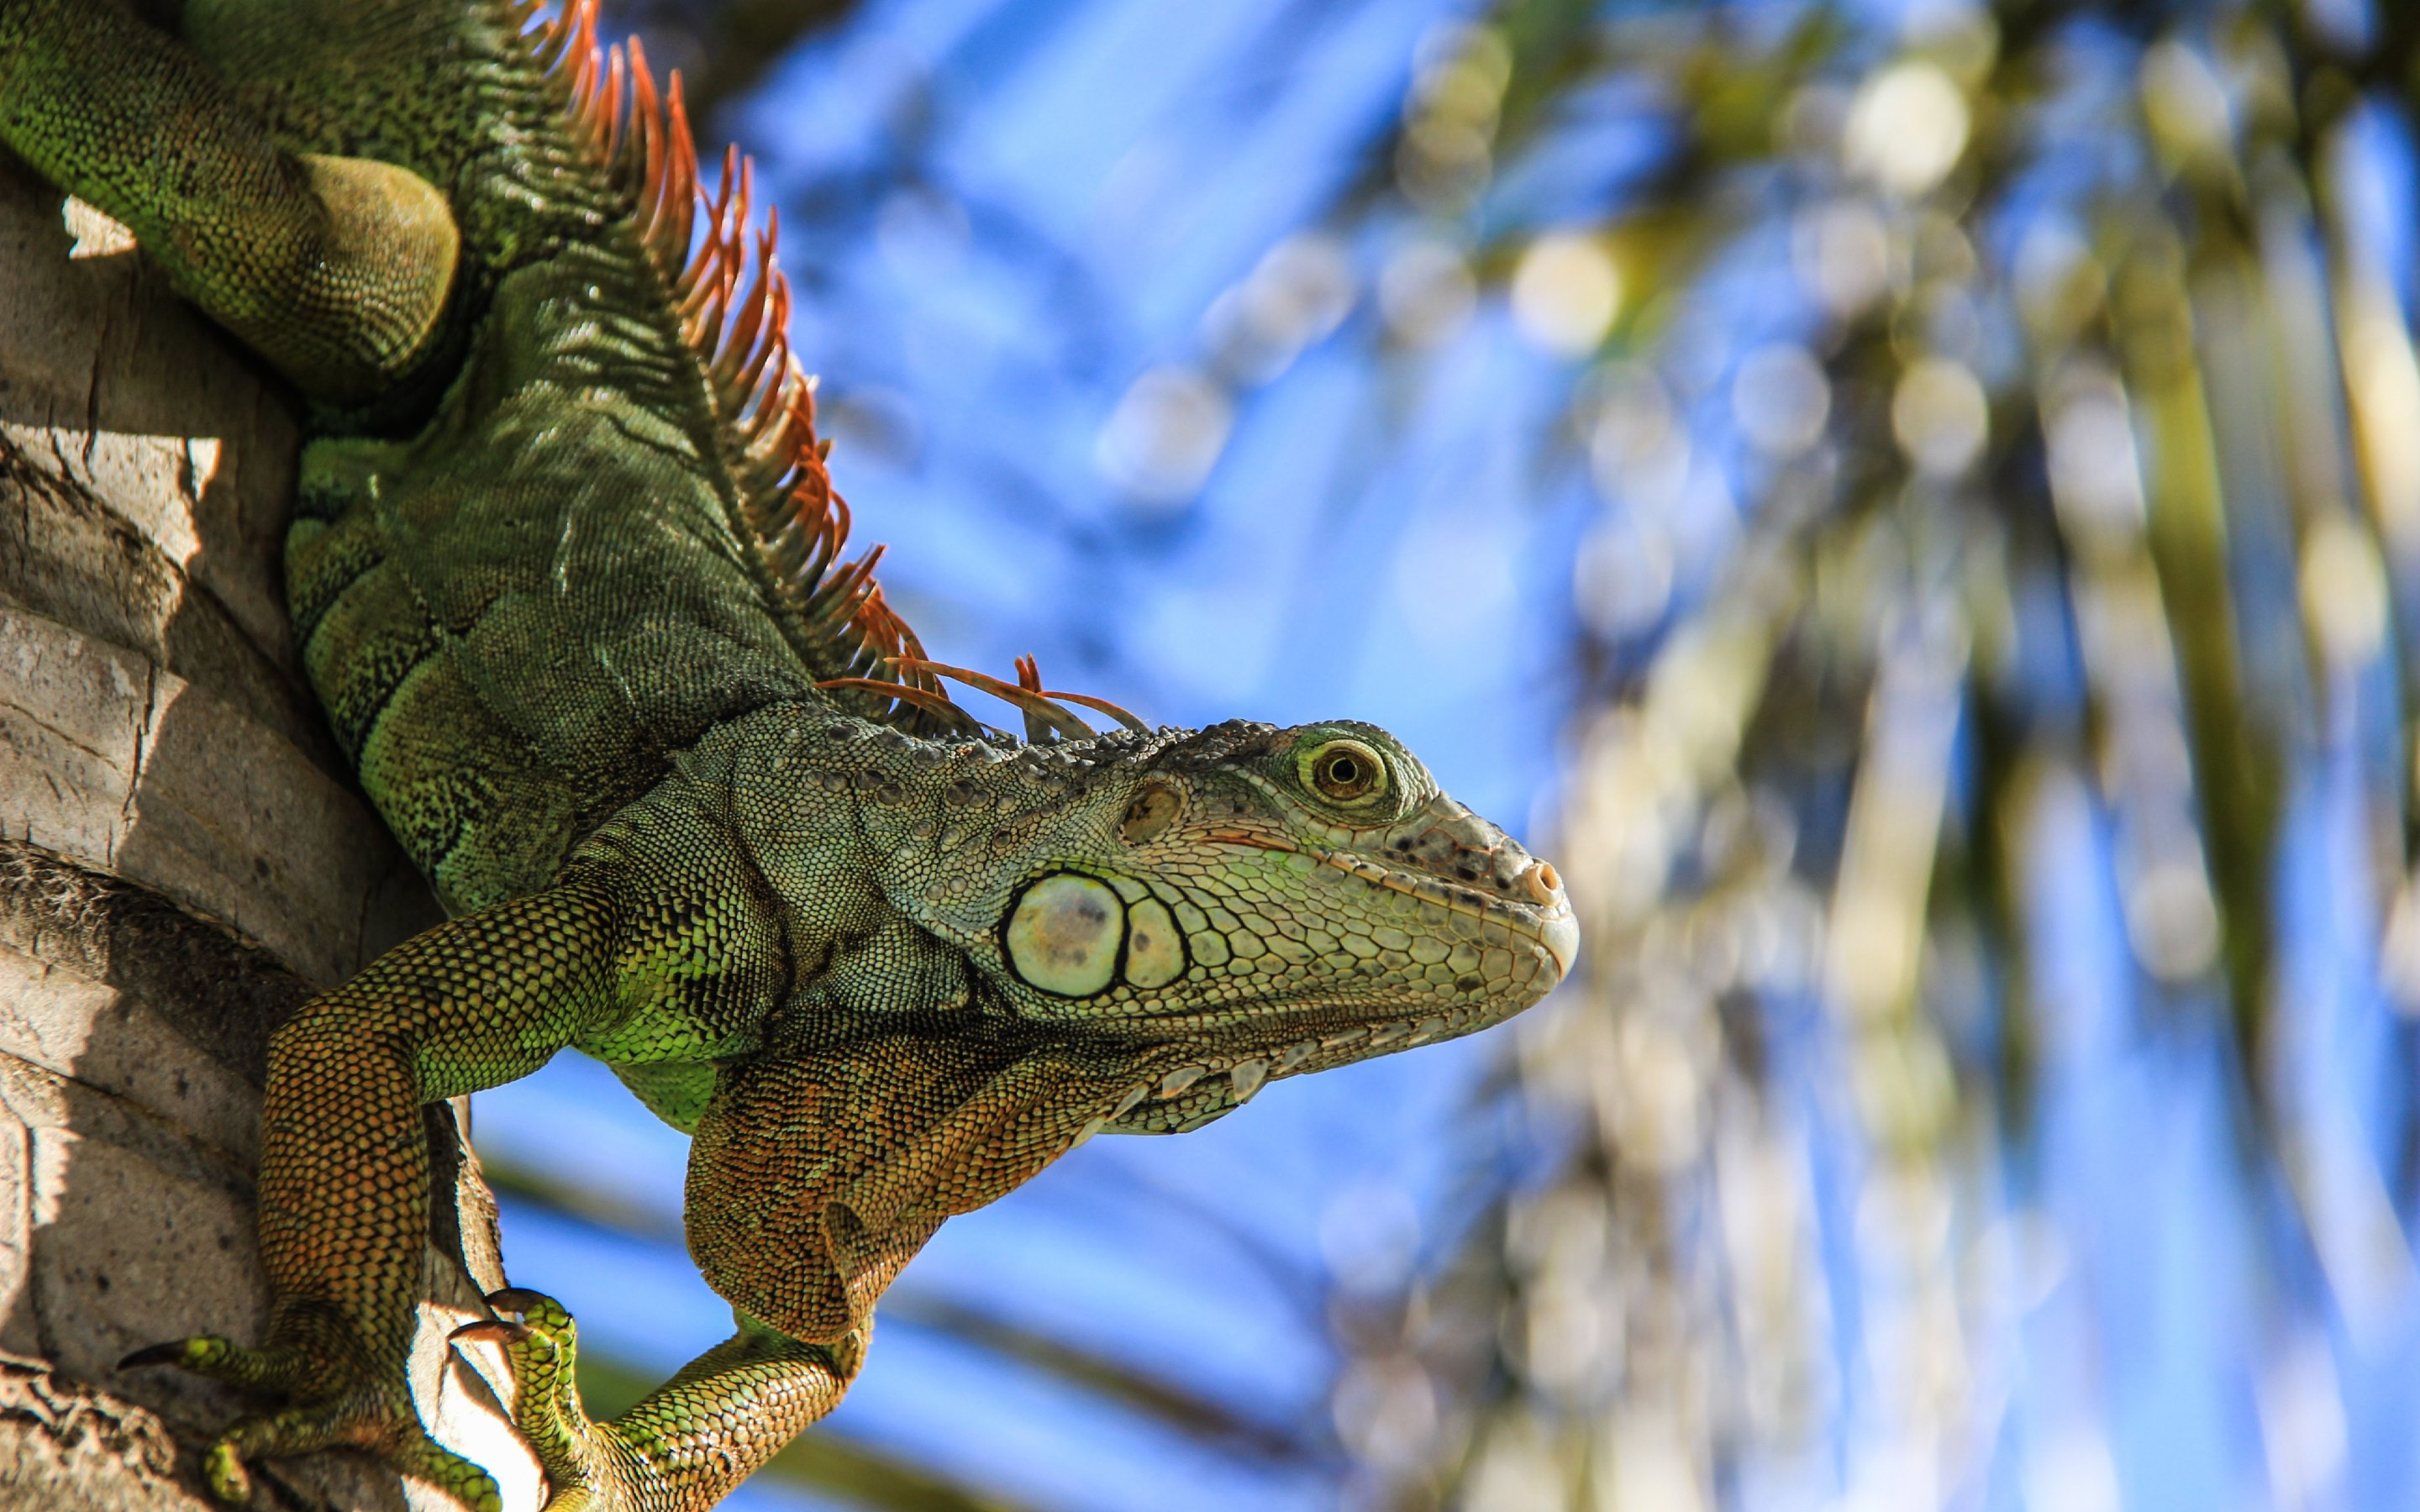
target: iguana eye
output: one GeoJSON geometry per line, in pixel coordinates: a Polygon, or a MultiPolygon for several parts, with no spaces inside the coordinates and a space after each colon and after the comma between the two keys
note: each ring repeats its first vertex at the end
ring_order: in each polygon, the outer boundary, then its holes
{"type": "Polygon", "coordinates": [[[1362,807],[1384,795],[1388,785],[1385,760],[1370,747],[1357,740],[1338,739],[1326,742],[1301,755],[1298,765],[1304,784],[1332,803],[1346,807],[1362,807]]]}

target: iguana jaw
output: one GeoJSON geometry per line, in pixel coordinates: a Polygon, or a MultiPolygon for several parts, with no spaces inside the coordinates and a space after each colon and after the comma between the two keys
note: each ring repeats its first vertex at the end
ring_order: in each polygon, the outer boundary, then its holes
{"type": "MultiPolygon", "coordinates": [[[[1170,1039],[1146,1044],[1137,1057],[1137,1079],[1100,1113],[1103,1131],[1122,1133],[1172,1133],[1199,1127],[1249,1101],[1270,1080],[1314,1072],[1467,1034],[1501,1022],[1542,997],[1568,973],[1576,954],[1578,931],[1575,914],[1549,864],[1536,861],[1524,872],[1544,895],[1530,907],[1512,906],[1487,893],[1380,864],[1354,852],[1286,844],[1267,835],[1221,836],[1224,843],[1308,856],[1337,873],[1473,920],[1504,928],[1533,950],[1536,971],[1517,995],[1484,996],[1460,1006],[1429,1002],[1401,1016],[1339,1020],[1369,1014],[1369,1005],[1313,998],[1277,1007],[1246,1007],[1210,1022],[1191,1014],[1170,1039]]],[[[1128,1033],[1149,1034],[1154,1026],[1130,1020],[1117,1026],[1128,1033]]]]}
{"type": "Polygon", "coordinates": [[[1503,924],[1544,948],[1556,963],[1559,977],[1568,975],[1577,954],[1579,927],[1554,867],[1535,858],[1516,875],[1521,888],[1537,907],[1529,910],[1508,908],[1502,902],[1476,888],[1455,887],[1437,878],[1387,867],[1352,851],[1288,842],[1263,835],[1237,831],[1215,832],[1204,838],[1213,842],[1290,854],[1301,854],[1354,877],[1398,893],[1435,903],[1452,912],[1503,924]]]}
{"type": "Polygon", "coordinates": [[[1311,849],[1307,852],[1325,864],[1396,892],[1435,903],[1451,911],[1505,923],[1544,947],[1557,964],[1558,978],[1568,975],[1576,956],[1579,933],[1575,915],[1552,864],[1535,859],[1517,875],[1535,909],[1507,909],[1499,901],[1474,888],[1459,888],[1434,878],[1393,870],[1347,852],[1311,849]]]}
{"type": "Polygon", "coordinates": [[[1373,998],[1368,979],[1348,972],[1268,999],[1217,1007],[1195,1002],[1165,1015],[1125,1013],[1096,1026],[1100,1033],[1138,1040],[1132,1081],[1094,1115],[1108,1133],[1168,1133],[1197,1128],[1250,1100],[1266,1082],[1477,1032],[1535,1003],[1569,974],[1575,961],[1578,931],[1574,910],[1551,864],[1534,858],[1495,826],[1427,785],[1425,799],[1391,822],[1359,828],[1330,824],[1284,802],[1285,795],[1247,778],[1271,804],[1257,813],[1231,810],[1189,837],[1193,846],[1228,855],[1227,874],[1256,879],[1238,887],[1247,896],[1300,876],[1307,885],[1280,898],[1277,910],[1343,934],[1345,918],[1373,918],[1390,954],[1399,952],[1405,933],[1444,947],[1415,946],[1435,968],[1448,949],[1454,966],[1467,972],[1461,949],[1513,952],[1512,972],[1476,989],[1465,974],[1450,992],[1410,981],[1373,998]]]}

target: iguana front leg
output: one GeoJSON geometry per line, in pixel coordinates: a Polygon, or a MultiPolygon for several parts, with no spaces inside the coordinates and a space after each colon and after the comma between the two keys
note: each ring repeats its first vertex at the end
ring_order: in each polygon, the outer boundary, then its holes
{"type": "Polygon", "coordinates": [[[691,1150],[687,1204],[690,1248],[712,1286],[734,1304],[739,1331],[616,1419],[591,1420],[573,1383],[574,1322],[551,1297],[513,1288],[488,1299],[507,1319],[468,1325],[454,1337],[501,1342],[516,1381],[516,1421],[534,1446],[554,1489],[547,1512],[704,1512],[839,1399],[863,1359],[876,1299],[946,1216],[977,1208],[1026,1180],[1105,1121],[1129,1092],[1162,1075],[1184,1053],[1059,1044],[1006,1026],[847,1024],[832,1004],[810,998],[756,1055],[724,1060],[691,1150]]]}
{"type": "Polygon", "coordinates": [[[376,1451],[400,1471],[443,1487],[475,1508],[497,1504],[493,1480],[427,1438],[412,1409],[406,1377],[427,1219],[428,1157],[420,1113],[423,1104],[520,1078],[571,1042],[615,1036],[627,1054],[681,1059],[731,1054],[748,1044],[788,969],[780,930],[732,874],[737,863],[724,836],[663,792],[626,810],[585,844],[551,888],[465,916],[397,947],[341,988],[311,1002],[273,1037],[265,1099],[259,1233],[275,1301],[266,1338],[256,1349],[209,1336],[142,1350],[130,1363],[175,1364],[287,1398],[284,1409],[236,1425],[213,1447],[206,1466],[214,1492],[232,1502],[247,1494],[246,1460],[349,1444],[376,1451]]]}
{"type": "Polygon", "coordinates": [[[441,1485],[475,1508],[498,1505],[493,1479],[428,1439],[411,1406],[407,1373],[427,1222],[429,1162],[420,1108],[426,1103],[527,1075],[577,1036],[617,1011],[628,907],[611,875],[589,872],[549,890],[461,918],[398,947],[344,986],[305,1005],[271,1041],[259,1192],[260,1244],[275,1300],[266,1338],[257,1348],[207,1335],[136,1352],[127,1365],[172,1364],[287,1399],[285,1409],[236,1424],[213,1445],[205,1467],[214,1493],[230,1502],[248,1496],[247,1460],[349,1444],[377,1452],[404,1473],[441,1485]]]}
{"type": "Polygon", "coordinates": [[[0,137],[55,184],[125,223],[180,291],[322,403],[360,404],[396,382],[431,345],[456,274],[460,238],[443,194],[403,167],[360,159],[287,153],[202,63],[170,39],[102,0],[0,0],[0,137]]]}

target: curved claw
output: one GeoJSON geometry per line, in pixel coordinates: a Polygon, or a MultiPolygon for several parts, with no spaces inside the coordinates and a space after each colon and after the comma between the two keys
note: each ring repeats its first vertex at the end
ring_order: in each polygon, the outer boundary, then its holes
{"type": "Polygon", "coordinates": [[[568,1323],[568,1316],[551,1296],[529,1288],[509,1287],[487,1294],[485,1300],[489,1306],[499,1312],[526,1313],[535,1310],[551,1310],[568,1323]]]}
{"type": "Polygon", "coordinates": [[[581,1403],[575,1379],[577,1326],[569,1313],[550,1295],[513,1287],[488,1295],[487,1302],[497,1311],[516,1316],[518,1320],[470,1324],[455,1334],[502,1343],[507,1365],[519,1388],[514,1415],[518,1427],[535,1449],[559,1501],[571,1505],[589,1505],[577,1497],[592,1497],[613,1483],[609,1427],[592,1421],[581,1403]]]}
{"type": "Polygon", "coordinates": [[[458,1327],[448,1335],[448,1343],[489,1342],[510,1347],[527,1337],[530,1330],[523,1324],[503,1319],[481,1319],[458,1327]]]}
{"type": "Polygon", "coordinates": [[[178,1340],[152,1345],[129,1352],[117,1362],[116,1368],[122,1370],[140,1368],[164,1365],[184,1365],[188,1340],[178,1340]]]}

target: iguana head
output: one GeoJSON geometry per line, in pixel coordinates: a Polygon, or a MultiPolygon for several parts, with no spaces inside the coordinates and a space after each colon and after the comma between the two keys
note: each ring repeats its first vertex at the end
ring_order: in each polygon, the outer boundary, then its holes
{"type": "Polygon", "coordinates": [[[870,877],[834,872],[788,883],[802,914],[835,913],[852,885],[878,887],[891,918],[826,958],[813,980],[815,1007],[784,1016],[761,1052],[722,1062],[691,1149],[690,1179],[691,1251],[713,1286],[749,1314],[801,1339],[834,1340],[861,1325],[884,1288],[945,1218],[994,1200],[1094,1134],[1191,1130],[1249,1101],[1267,1081],[1470,1032],[1540,1000],[1573,966],[1577,925],[1554,870],[1442,792],[1422,764],[1384,731],[1351,721],[1282,729],[1233,721],[1199,732],[1120,733],[1068,742],[933,741],[846,717],[750,748],[801,756],[761,768],[794,802],[737,805],[767,822],[755,852],[782,883],[782,856],[829,857],[829,849],[783,842],[784,832],[839,824],[861,841],[870,877]]]}
{"type": "Polygon", "coordinates": [[[1125,1133],[1193,1128],[1249,1099],[1267,1078],[1312,1071],[1486,1027],[1541,999],[1572,967],[1578,929],[1554,869],[1442,791],[1421,763],[1383,730],[1342,720],[1284,730],[1235,721],[1172,739],[1114,736],[1058,754],[1075,780],[1062,809],[1002,854],[996,830],[978,882],[961,896],[908,901],[928,926],[953,937],[1022,1019],[1083,1036],[1165,1046],[1142,1092],[1112,1106],[1107,1127],[1125,1133]]]}

